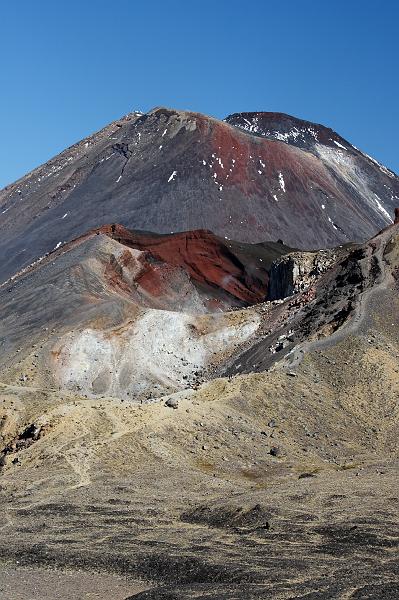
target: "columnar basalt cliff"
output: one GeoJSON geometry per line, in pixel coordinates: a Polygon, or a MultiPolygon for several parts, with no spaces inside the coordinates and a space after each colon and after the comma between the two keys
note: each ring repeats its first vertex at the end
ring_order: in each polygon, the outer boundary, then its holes
{"type": "Polygon", "coordinates": [[[301,292],[307,289],[325,272],[334,265],[339,255],[346,253],[339,249],[332,249],[330,250],[321,250],[317,252],[291,252],[274,261],[271,267],[269,278],[268,300],[272,300],[283,299],[293,294],[301,292]]]}

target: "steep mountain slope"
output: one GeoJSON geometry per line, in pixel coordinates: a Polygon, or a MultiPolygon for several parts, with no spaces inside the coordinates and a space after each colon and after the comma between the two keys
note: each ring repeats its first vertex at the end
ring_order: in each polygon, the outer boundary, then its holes
{"type": "MultiPolygon", "coordinates": [[[[392,222],[392,210],[396,205],[399,198],[398,178],[394,173],[354,146],[340,136],[331,129],[324,126],[306,121],[281,113],[240,113],[231,115],[224,120],[241,129],[270,140],[278,140],[306,151],[322,161],[335,181],[337,187],[345,190],[347,195],[352,198],[353,203],[359,205],[366,199],[371,208],[379,212],[380,222],[386,223],[392,222]]],[[[334,195],[325,204],[325,211],[329,209],[334,202],[334,195]]],[[[353,240],[359,239],[353,236],[353,240]]]]}
{"type": "Polygon", "coordinates": [[[399,196],[399,180],[394,174],[372,161],[330,130],[289,117],[267,113],[235,115],[223,122],[195,113],[181,112],[160,108],[143,115],[132,113],[72,147],[0,193],[0,253],[3,258],[0,267],[1,282],[57,246],[106,223],[118,222],[127,227],[165,233],[207,228],[220,236],[250,243],[281,239],[288,245],[300,248],[319,248],[351,241],[363,241],[390,222],[399,196]]]}

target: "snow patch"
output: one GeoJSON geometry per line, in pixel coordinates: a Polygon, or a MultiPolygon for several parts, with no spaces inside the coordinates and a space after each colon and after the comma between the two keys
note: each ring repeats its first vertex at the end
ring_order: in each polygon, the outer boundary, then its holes
{"type": "Polygon", "coordinates": [[[375,193],[374,192],[375,199],[376,197],[375,202],[380,213],[386,218],[388,222],[392,223],[394,222],[390,215],[382,205],[380,201],[381,200],[379,196],[375,193]]]}
{"type": "MultiPolygon", "coordinates": [[[[378,166],[381,171],[385,174],[392,178],[396,177],[395,176],[395,174],[388,169],[383,165],[380,163],[375,159],[366,153],[364,152],[361,153],[368,158],[371,161],[378,166]]],[[[353,147],[358,150],[354,145],[353,147]]]]}
{"type": "MultiPolygon", "coordinates": [[[[382,204],[381,198],[370,189],[370,185],[367,177],[360,172],[352,155],[336,151],[332,148],[321,144],[316,144],[315,149],[322,160],[329,165],[333,166],[353,188],[359,194],[366,198],[370,207],[374,210],[377,210],[380,216],[387,222],[392,223],[392,218],[382,204]]],[[[368,157],[374,163],[381,167],[374,159],[368,157]]]]}
{"type": "Polygon", "coordinates": [[[279,174],[279,183],[280,187],[285,194],[286,191],[285,184],[284,180],[283,175],[280,171],[279,174]]]}
{"type": "Polygon", "coordinates": [[[334,143],[335,144],[340,148],[346,150],[346,148],[341,144],[335,140],[332,140],[334,143]]]}

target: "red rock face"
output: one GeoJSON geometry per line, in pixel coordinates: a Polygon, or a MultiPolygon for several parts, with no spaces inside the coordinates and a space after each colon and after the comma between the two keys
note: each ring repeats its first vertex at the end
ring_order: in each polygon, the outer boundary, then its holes
{"type": "MultiPolygon", "coordinates": [[[[109,290],[135,301],[138,305],[167,310],[184,310],[196,312],[206,310],[210,312],[251,305],[267,300],[270,268],[273,261],[292,250],[281,243],[247,244],[219,238],[207,230],[198,230],[166,235],[147,232],[132,231],[119,224],[110,224],[92,230],[58,248],[41,260],[16,275],[21,276],[75,252],[84,261],[89,256],[104,266],[103,281],[109,290]],[[107,236],[122,246],[113,248],[106,247],[103,253],[96,245],[84,246],[97,236],[107,236]],[[132,254],[127,248],[139,251],[132,254]]],[[[73,266],[71,270],[78,269],[75,276],[79,279],[80,267],[73,266]]],[[[94,301],[90,296],[88,302],[94,301]]]]}
{"type": "Polygon", "coordinates": [[[102,233],[131,248],[135,248],[147,253],[150,257],[137,281],[153,294],[161,294],[163,288],[160,278],[164,278],[166,266],[183,269],[191,279],[204,289],[223,290],[242,303],[250,305],[266,300],[269,276],[266,267],[256,266],[259,261],[254,257],[248,255],[247,260],[243,260],[242,255],[238,258],[231,249],[212,233],[205,230],[199,230],[168,235],[133,232],[120,225],[109,225],[99,228],[95,233],[102,233]],[[152,264],[150,256],[161,264],[152,264]]]}
{"type": "MultiPolygon", "coordinates": [[[[112,255],[110,262],[105,262],[104,279],[109,289],[136,302],[138,305],[167,310],[175,310],[181,306],[189,307],[190,303],[187,301],[195,288],[189,281],[183,270],[161,261],[154,261],[154,257],[147,251],[141,252],[135,257],[128,248],[117,258],[112,255]]],[[[203,306],[207,307],[207,302],[203,302],[203,306]]],[[[225,308],[221,303],[220,308],[225,308]]]]}

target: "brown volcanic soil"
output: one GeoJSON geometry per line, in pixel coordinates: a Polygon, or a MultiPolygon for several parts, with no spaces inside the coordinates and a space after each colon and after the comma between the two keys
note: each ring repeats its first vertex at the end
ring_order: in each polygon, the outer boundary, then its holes
{"type": "Polygon", "coordinates": [[[125,577],[117,575],[100,574],[92,572],[84,572],[73,570],[61,571],[52,569],[30,568],[0,564],[0,598],[6,600],[42,600],[53,600],[57,598],[64,600],[75,600],[79,599],[90,600],[124,600],[128,594],[138,593],[149,587],[130,580],[125,577]]]}
{"type": "Polygon", "coordinates": [[[213,598],[394,598],[398,595],[399,577],[397,566],[399,501],[398,496],[399,371],[399,232],[396,224],[362,247],[354,248],[316,283],[313,300],[298,296],[296,309],[290,300],[264,308],[264,340],[257,333],[249,347],[229,365],[242,375],[212,380],[195,391],[186,390],[172,397],[179,402],[175,411],[163,402],[137,406],[114,397],[88,398],[65,390],[16,382],[1,385],[0,395],[3,414],[1,433],[6,453],[0,479],[1,490],[0,555],[4,561],[122,573],[148,582],[149,591],[131,593],[129,597],[158,599],[213,598]],[[283,332],[292,327],[300,339],[266,361],[258,373],[248,373],[250,360],[271,355],[267,330],[278,323],[283,332]]]}

